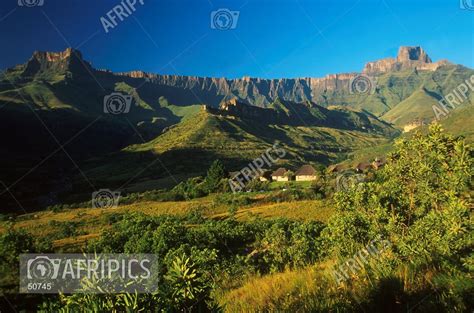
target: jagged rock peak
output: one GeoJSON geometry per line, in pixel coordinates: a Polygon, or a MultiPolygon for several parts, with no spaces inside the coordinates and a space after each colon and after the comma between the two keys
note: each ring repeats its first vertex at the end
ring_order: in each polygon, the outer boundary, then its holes
{"type": "Polygon", "coordinates": [[[448,61],[444,60],[433,63],[431,59],[422,47],[416,46],[403,46],[400,47],[396,58],[387,58],[372,62],[367,63],[364,68],[363,73],[370,75],[374,75],[381,74],[392,71],[397,71],[411,69],[430,71],[435,71],[439,66],[450,64],[448,61]]]}
{"type": "Polygon", "coordinates": [[[39,60],[37,61],[42,61],[53,62],[62,61],[68,59],[72,57],[75,57],[79,59],[83,59],[82,54],[80,51],[69,47],[66,50],[59,52],[34,51],[32,58],[39,60]]]}
{"type": "Polygon", "coordinates": [[[401,46],[399,49],[397,57],[397,61],[399,62],[414,61],[419,61],[425,63],[432,63],[432,61],[428,55],[421,46],[401,46]]]}
{"type": "Polygon", "coordinates": [[[88,71],[92,71],[92,68],[89,62],[83,60],[82,53],[79,51],[72,48],[67,48],[66,50],[59,52],[53,52],[35,51],[30,59],[25,66],[22,75],[28,77],[50,71],[60,74],[68,72],[78,75],[82,75],[87,74],[88,71]]]}

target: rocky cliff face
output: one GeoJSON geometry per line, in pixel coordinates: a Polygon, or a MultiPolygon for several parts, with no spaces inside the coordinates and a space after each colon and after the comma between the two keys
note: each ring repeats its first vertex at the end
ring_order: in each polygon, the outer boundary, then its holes
{"type": "MultiPolygon", "coordinates": [[[[333,95],[340,95],[349,94],[349,86],[352,79],[359,74],[355,73],[333,74],[321,78],[269,79],[265,79],[245,77],[237,79],[216,78],[189,76],[167,75],[161,75],[137,71],[122,73],[115,73],[105,70],[94,70],[89,63],[83,60],[80,52],[68,48],[66,51],[57,53],[45,52],[35,52],[24,68],[23,75],[28,77],[44,72],[66,73],[75,77],[84,76],[91,80],[90,73],[96,73],[99,78],[115,81],[126,80],[130,83],[133,79],[138,87],[147,84],[167,98],[170,103],[182,104],[205,103],[217,108],[220,102],[235,98],[255,106],[265,107],[277,98],[297,102],[312,101],[323,105],[334,104],[330,103],[333,95]]],[[[409,69],[432,71],[449,62],[443,61],[433,63],[425,51],[420,47],[401,47],[396,58],[388,58],[366,64],[362,73],[372,76],[376,76],[384,73],[409,69]]],[[[335,104],[343,104],[343,99],[335,104]]]]}
{"type": "Polygon", "coordinates": [[[396,58],[388,58],[373,62],[368,62],[364,68],[363,73],[370,75],[377,75],[392,71],[397,71],[409,69],[425,70],[430,71],[434,71],[440,66],[448,64],[449,62],[445,60],[433,63],[432,61],[422,47],[410,47],[404,46],[399,49],[398,54],[396,58]]]}
{"type": "Polygon", "coordinates": [[[351,80],[359,74],[356,73],[347,73],[343,74],[332,74],[327,76],[323,78],[310,78],[310,84],[313,95],[321,94],[328,91],[333,92],[340,90],[341,91],[349,91],[349,85],[351,80]]]}
{"type": "Polygon", "coordinates": [[[89,71],[94,71],[91,65],[83,59],[81,52],[68,47],[65,51],[59,52],[43,52],[35,51],[30,59],[26,64],[22,75],[27,77],[42,73],[49,72],[57,74],[67,73],[66,72],[78,74],[85,74],[89,71]]]}
{"type": "Polygon", "coordinates": [[[409,61],[418,61],[424,63],[432,63],[432,61],[426,53],[422,48],[418,46],[416,47],[412,47],[402,46],[399,50],[397,57],[397,61],[401,63],[403,63],[409,61]]]}
{"type": "MultiPolygon", "coordinates": [[[[332,74],[322,78],[269,79],[265,79],[245,77],[238,79],[212,78],[188,76],[158,75],[136,71],[125,73],[120,73],[116,75],[146,79],[153,83],[164,86],[170,86],[189,90],[203,99],[207,97],[198,95],[205,93],[212,93],[219,96],[220,101],[235,98],[245,101],[253,105],[264,107],[277,98],[298,102],[311,101],[318,103],[324,102],[326,93],[349,93],[349,86],[352,79],[358,75],[357,73],[332,74]]],[[[362,73],[371,76],[375,76],[390,72],[412,69],[427,71],[435,71],[440,65],[450,64],[446,61],[439,61],[434,64],[422,47],[400,47],[397,58],[388,58],[366,64],[362,73]]],[[[209,103],[215,108],[219,103],[209,103]]]]}

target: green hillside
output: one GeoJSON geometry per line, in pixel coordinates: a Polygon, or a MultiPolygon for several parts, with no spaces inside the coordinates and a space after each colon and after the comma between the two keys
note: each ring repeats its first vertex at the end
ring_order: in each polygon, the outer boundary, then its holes
{"type": "MultiPolygon", "coordinates": [[[[260,124],[255,121],[232,116],[223,116],[201,110],[154,139],[145,143],[132,145],[119,152],[84,163],[84,173],[96,184],[107,186],[121,186],[126,182],[128,188],[139,191],[139,186],[146,186],[157,180],[168,178],[170,185],[176,184],[175,177],[203,175],[209,165],[216,159],[221,159],[229,170],[234,171],[240,170],[276,143],[286,151],[286,156],[273,167],[281,165],[295,167],[307,163],[327,165],[345,159],[349,153],[368,146],[372,146],[388,142],[389,138],[381,133],[370,133],[359,130],[347,130],[316,126],[305,126],[260,124]]],[[[76,182],[81,185],[82,178],[78,176],[76,182]]]]}
{"type": "Polygon", "coordinates": [[[464,136],[467,142],[471,143],[474,142],[474,108],[473,104],[470,104],[453,111],[444,119],[441,122],[445,130],[451,133],[458,135],[464,136]]]}
{"type": "MultiPolygon", "coordinates": [[[[451,93],[474,74],[474,70],[469,69],[458,65],[442,66],[434,72],[426,72],[422,74],[423,78],[416,90],[407,97],[394,106],[391,110],[382,115],[382,119],[394,124],[400,128],[416,119],[422,119],[429,123],[435,119],[435,115],[432,108],[433,105],[438,105],[438,101],[444,98],[451,93]]],[[[474,93],[469,89],[467,99],[463,102],[462,106],[469,105],[474,103],[474,93]]],[[[390,88],[395,92],[399,88],[390,88]]],[[[462,133],[463,129],[457,129],[462,133]]],[[[465,126],[470,127],[467,123],[465,126]]]]}
{"type": "Polygon", "coordinates": [[[373,94],[351,94],[345,89],[325,91],[316,101],[327,106],[335,105],[347,107],[360,110],[365,110],[377,116],[380,116],[389,111],[402,101],[410,96],[414,91],[420,87],[425,79],[430,76],[430,72],[419,72],[415,70],[405,70],[403,71],[386,73],[378,76],[373,79],[375,85],[373,94]]]}
{"type": "Polygon", "coordinates": [[[438,104],[438,99],[428,92],[426,89],[422,88],[422,89],[416,91],[407,98],[394,107],[392,110],[383,115],[383,119],[400,127],[410,123],[417,118],[426,119],[432,120],[435,116],[433,112],[432,106],[438,104]]]}

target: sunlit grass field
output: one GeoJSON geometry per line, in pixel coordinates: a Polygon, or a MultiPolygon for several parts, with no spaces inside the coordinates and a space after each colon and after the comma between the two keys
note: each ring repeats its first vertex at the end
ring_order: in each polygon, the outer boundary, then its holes
{"type": "MultiPolygon", "coordinates": [[[[14,220],[0,221],[0,233],[5,232],[6,228],[11,226],[15,229],[23,229],[27,230],[37,237],[44,238],[54,238],[53,246],[57,248],[64,248],[79,247],[85,244],[90,240],[98,237],[101,232],[112,224],[114,216],[135,212],[150,216],[169,215],[182,216],[197,211],[205,218],[220,220],[230,218],[229,205],[220,203],[215,194],[205,197],[188,201],[176,201],[162,202],[152,201],[138,202],[107,209],[95,208],[86,208],[68,209],[58,212],[48,210],[17,216],[14,220]]],[[[307,221],[314,220],[325,222],[333,214],[334,210],[329,202],[320,200],[288,201],[277,203],[267,203],[268,193],[252,193],[249,197],[254,203],[238,207],[234,214],[235,218],[240,221],[248,221],[257,218],[269,219],[282,217],[292,220],[307,221]]]]}

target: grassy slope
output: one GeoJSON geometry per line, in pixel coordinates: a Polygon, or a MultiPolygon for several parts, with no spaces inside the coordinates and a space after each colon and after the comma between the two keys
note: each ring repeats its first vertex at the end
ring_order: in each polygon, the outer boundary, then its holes
{"type": "Polygon", "coordinates": [[[429,72],[416,72],[412,70],[407,70],[398,72],[388,73],[379,76],[374,79],[376,87],[374,94],[365,95],[351,94],[347,91],[342,90],[338,91],[328,91],[316,102],[325,104],[328,106],[332,105],[345,106],[360,110],[365,110],[377,116],[380,116],[389,111],[402,101],[411,95],[415,90],[421,86],[424,79],[429,76],[429,72]]]}
{"type": "MultiPolygon", "coordinates": [[[[139,202],[105,210],[104,209],[88,208],[69,209],[59,212],[43,211],[17,216],[13,225],[17,229],[26,229],[38,238],[54,236],[61,228],[62,224],[71,222],[76,223],[74,227],[76,234],[72,234],[58,238],[53,241],[54,246],[59,248],[78,247],[90,240],[98,237],[100,233],[110,225],[109,218],[113,215],[131,212],[137,212],[152,216],[163,215],[176,215],[181,216],[189,213],[198,208],[202,211],[203,216],[212,219],[224,219],[229,217],[228,206],[216,200],[214,195],[189,201],[171,202],[139,202]]],[[[257,217],[266,218],[273,218],[284,217],[295,220],[318,220],[325,223],[334,211],[331,205],[324,201],[302,201],[273,203],[257,202],[266,199],[264,194],[252,194],[248,196],[257,203],[239,207],[236,213],[236,219],[244,221],[257,217]]],[[[6,223],[0,221],[0,233],[5,231],[6,223]]]]}
{"type": "Polygon", "coordinates": [[[457,109],[452,111],[446,118],[441,121],[441,124],[444,126],[445,130],[453,134],[464,136],[469,143],[474,142],[474,105],[471,104],[460,107],[457,109]]]}
{"type": "MultiPolygon", "coordinates": [[[[474,142],[474,125],[472,122],[474,119],[474,105],[467,103],[452,111],[444,118],[440,122],[445,130],[449,133],[455,136],[464,136],[469,144],[474,142]]],[[[393,144],[390,142],[359,149],[348,155],[348,159],[344,162],[354,164],[360,162],[365,162],[373,160],[374,158],[386,155],[393,150],[393,144]]],[[[427,125],[417,129],[423,132],[427,132],[428,126],[427,125]]],[[[415,130],[414,131],[400,135],[402,137],[409,137],[415,130]]]]}
{"type": "Polygon", "coordinates": [[[402,101],[411,95],[421,83],[425,74],[426,73],[416,73],[411,70],[405,71],[384,74],[376,78],[376,92],[372,95],[358,101],[355,107],[361,109],[363,109],[378,115],[388,111],[402,101]]]}
{"type": "Polygon", "coordinates": [[[199,148],[209,150],[215,150],[232,151],[235,153],[234,148],[243,153],[245,150],[252,151],[257,150],[257,145],[262,143],[257,137],[245,132],[229,120],[211,115],[201,110],[191,118],[186,120],[155,139],[144,144],[130,146],[125,150],[136,152],[152,150],[157,153],[162,153],[171,149],[192,148],[199,148]]]}
{"type": "Polygon", "coordinates": [[[401,102],[394,108],[382,117],[387,121],[401,127],[411,122],[416,118],[429,118],[431,121],[434,117],[434,114],[432,108],[433,105],[437,105],[438,99],[429,94],[425,89],[421,89],[416,91],[406,99],[401,102]]]}
{"type": "Polygon", "coordinates": [[[180,175],[187,175],[192,173],[196,176],[203,173],[214,159],[219,158],[228,160],[237,159],[245,160],[254,158],[269,146],[250,134],[244,132],[230,122],[225,121],[221,122],[217,117],[210,116],[204,112],[200,112],[191,118],[185,119],[179,124],[155,139],[143,144],[129,146],[120,152],[108,156],[106,161],[102,159],[92,161],[86,164],[86,175],[92,179],[108,185],[123,183],[139,174],[138,181],[154,180],[170,176],[176,177],[177,182],[180,175]]]}
{"type": "Polygon", "coordinates": [[[23,99],[28,101],[34,104],[37,108],[46,109],[73,109],[71,106],[65,103],[54,94],[54,92],[50,86],[46,84],[37,82],[32,82],[32,83],[22,87],[16,89],[0,92],[0,100],[7,102],[13,102],[22,103],[23,99]]]}
{"type": "Polygon", "coordinates": [[[298,154],[303,154],[305,149],[313,147],[334,157],[331,153],[344,148],[349,149],[384,140],[383,136],[356,131],[347,131],[324,127],[291,126],[285,125],[257,125],[253,122],[248,122],[237,119],[214,116],[205,112],[201,112],[193,118],[185,121],[158,138],[145,144],[129,147],[129,151],[142,151],[152,149],[156,152],[161,153],[170,149],[189,148],[196,148],[219,151],[223,155],[228,154],[232,156],[244,156],[257,157],[276,141],[280,141],[289,151],[298,154]]]}
{"type": "Polygon", "coordinates": [[[86,176],[102,185],[114,186],[119,185],[132,178],[138,176],[131,184],[132,189],[138,190],[134,184],[140,182],[145,185],[149,182],[171,176],[176,176],[192,174],[196,176],[204,173],[213,160],[220,159],[224,162],[229,170],[239,170],[257,157],[261,155],[278,140],[287,153],[285,157],[278,165],[284,164],[290,167],[296,167],[306,162],[328,164],[336,160],[344,159],[346,154],[363,147],[372,146],[388,141],[384,136],[366,132],[342,130],[324,127],[314,127],[279,125],[262,125],[253,121],[242,120],[230,117],[216,116],[202,110],[191,117],[187,118],[163,134],[152,140],[143,144],[132,145],[115,154],[108,156],[106,162],[102,159],[90,161],[84,168],[86,176]]]}
{"type": "MultiPolygon", "coordinates": [[[[412,77],[418,76],[419,80],[407,81],[414,88],[413,92],[404,98],[400,95],[400,102],[393,106],[391,110],[385,113],[382,117],[386,121],[391,122],[400,127],[412,121],[416,118],[422,118],[430,121],[435,118],[432,108],[433,105],[437,105],[439,100],[448,95],[462,83],[473,75],[474,71],[466,67],[455,65],[441,67],[436,72],[420,72],[412,77]]],[[[381,88],[387,89],[387,92],[394,93],[402,89],[396,86],[401,86],[400,82],[395,85],[385,82],[381,88]]],[[[464,105],[468,105],[474,103],[474,92],[470,91],[469,99],[465,101],[464,105]]]]}
{"type": "Polygon", "coordinates": [[[261,277],[256,277],[242,278],[240,287],[228,291],[220,290],[216,292],[216,297],[220,306],[224,308],[224,312],[267,312],[282,311],[309,312],[317,307],[318,298],[324,299],[323,294],[334,293],[334,288],[329,289],[328,278],[324,271],[328,264],[321,265],[294,271],[287,271],[261,277]]]}

